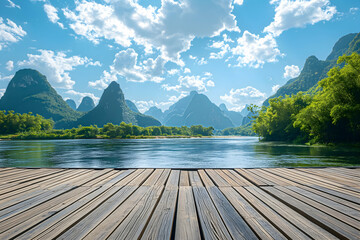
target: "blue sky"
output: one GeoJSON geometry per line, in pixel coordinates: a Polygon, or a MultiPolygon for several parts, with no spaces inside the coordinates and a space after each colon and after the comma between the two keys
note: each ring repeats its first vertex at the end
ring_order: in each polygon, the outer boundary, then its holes
{"type": "Polygon", "coordinates": [[[349,33],[359,32],[360,20],[360,0],[234,0],[159,0],[155,1],[117,0],[90,1],[84,0],[2,0],[0,4],[0,95],[2,95],[8,83],[17,70],[30,67],[36,69],[45,74],[50,82],[63,97],[74,99],[78,104],[83,96],[90,96],[98,101],[104,88],[113,80],[119,82],[127,99],[134,101],[140,110],[144,111],[153,105],[166,110],[173,103],[193,90],[204,93],[216,104],[224,103],[231,109],[239,111],[247,104],[252,103],[259,104],[289,79],[298,75],[307,57],[313,55],[324,60],[330,52],[333,45],[340,37],[349,33]]]}

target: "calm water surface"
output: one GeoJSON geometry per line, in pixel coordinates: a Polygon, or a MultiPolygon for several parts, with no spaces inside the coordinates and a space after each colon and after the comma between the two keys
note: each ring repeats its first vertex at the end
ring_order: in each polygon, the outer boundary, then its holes
{"type": "Polygon", "coordinates": [[[61,167],[82,168],[86,167],[97,168],[137,168],[141,167],[160,168],[226,168],[275,167],[316,166],[360,166],[360,148],[333,147],[294,145],[275,143],[262,143],[255,137],[240,137],[238,138],[171,139],[118,140],[71,140],[15,141],[0,141],[0,167],[61,167]]]}

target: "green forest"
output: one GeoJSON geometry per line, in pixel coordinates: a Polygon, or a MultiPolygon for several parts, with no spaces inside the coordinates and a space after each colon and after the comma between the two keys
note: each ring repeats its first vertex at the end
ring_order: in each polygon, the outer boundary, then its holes
{"type": "Polygon", "coordinates": [[[356,143],[360,142],[360,55],[355,53],[349,56],[344,55],[338,58],[337,65],[328,72],[328,77],[320,81],[316,90],[314,93],[304,92],[300,92],[295,95],[275,98],[269,100],[269,107],[263,107],[257,112],[258,116],[253,123],[253,129],[264,141],[285,141],[299,143],[356,143]]]}
{"type": "Polygon", "coordinates": [[[167,127],[163,126],[141,127],[130,124],[127,124],[123,122],[119,125],[115,125],[111,123],[105,124],[101,129],[96,126],[78,126],[77,128],[58,130],[60,129],[53,129],[54,123],[51,119],[46,119],[39,115],[34,115],[30,113],[19,114],[12,111],[0,111],[0,138],[13,139],[56,139],[107,138],[145,138],[163,136],[175,137],[179,136],[184,137],[191,137],[212,136],[214,129],[211,127],[203,127],[200,125],[188,127],[167,127]]]}

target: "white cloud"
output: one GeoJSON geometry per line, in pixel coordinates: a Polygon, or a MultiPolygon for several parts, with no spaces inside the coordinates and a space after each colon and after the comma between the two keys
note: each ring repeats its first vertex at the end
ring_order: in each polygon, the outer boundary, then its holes
{"type": "Polygon", "coordinates": [[[209,46],[212,48],[220,49],[220,51],[218,52],[211,52],[210,55],[210,59],[222,59],[225,55],[225,54],[229,52],[230,48],[229,44],[225,44],[226,41],[225,40],[223,41],[215,42],[215,41],[209,46]]]}
{"type": "Polygon", "coordinates": [[[203,57],[199,59],[197,57],[190,55],[189,54],[189,58],[193,60],[195,60],[195,62],[199,65],[204,65],[208,63],[207,60],[206,61],[204,57],[203,57]]]}
{"type": "Polygon", "coordinates": [[[7,89],[0,89],[0,98],[3,96],[6,90],[7,89]]]}
{"type": "Polygon", "coordinates": [[[8,6],[7,4],[7,7],[14,8],[22,9],[21,8],[20,6],[15,4],[15,3],[10,0],[7,0],[9,4],[8,6]]]}
{"type": "Polygon", "coordinates": [[[93,82],[89,82],[89,86],[99,89],[105,88],[110,82],[116,80],[118,76],[122,76],[128,81],[137,82],[141,82],[150,81],[158,83],[162,82],[165,79],[162,76],[164,72],[165,61],[159,56],[155,59],[150,58],[138,64],[138,55],[133,48],[128,48],[128,49],[120,51],[116,54],[113,63],[110,67],[110,71],[104,71],[102,77],[98,80],[93,82]]]}
{"type": "Polygon", "coordinates": [[[132,100],[136,105],[140,112],[144,113],[145,112],[150,108],[154,106],[155,106],[163,110],[163,111],[167,109],[168,107],[174,103],[174,101],[162,102],[156,102],[152,100],[147,101],[139,100],[141,101],[132,100]]]}
{"type": "Polygon", "coordinates": [[[161,87],[167,91],[172,91],[183,92],[191,90],[196,90],[201,92],[205,92],[207,91],[207,87],[213,87],[216,85],[215,84],[212,80],[208,79],[212,77],[211,73],[206,72],[203,76],[196,75],[192,75],[180,76],[178,79],[178,84],[176,85],[171,86],[168,84],[163,84],[161,87]]]}
{"type": "Polygon", "coordinates": [[[69,90],[65,92],[65,94],[69,94],[68,95],[80,97],[78,103],[79,104],[81,99],[86,96],[87,96],[93,99],[96,104],[98,102],[100,98],[95,96],[93,93],[86,93],[78,92],[74,90],[69,90]]]}
{"type": "Polygon", "coordinates": [[[334,16],[337,11],[335,6],[330,6],[330,0],[293,0],[295,1],[287,0],[272,0],[271,3],[276,5],[275,12],[275,16],[273,22],[268,26],[264,28],[264,32],[272,33],[275,36],[279,36],[282,32],[291,28],[299,28],[304,27],[308,24],[314,24],[320,21],[328,21],[334,16]]]}
{"type": "Polygon", "coordinates": [[[234,4],[238,5],[242,5],[243,4],[243,0],[234,0],[234,4]]]}
{"type": "Polygon", "coordinates": [[[57,24],[63,29],[64,29],[64,25],[61,23],[57,21],[60,19],[57,13],[58,11],[55,7],[49,4],[44,4],[44,10],[46,13],[49,19],[52,23],[56,23],[57,24]]]}
{"type": "Polygon", "coordinates": [[[273,86],[272,87],[272,93],[276,93],[277,91],[280,87],[280,85],[275,85],[273,86]]]}
{"type": "Polygon", "coordinates": [[[285,71],[283,75],[284,78],[293,78],[297,77],[300,73],[300,70],[298,66],[294,65],[287,65],[286,67],[285,65],[284,71],[285,71]]]}
{"type": "Polygon", "coordinates": [[[27,54],[28,59],[26,60],[20,61],[16,64],[21,67],[28,67],[33,68],[37,70],[46,76],[48,80],[54,87],[67,89],[71,89],[75,83],[71,78],[69,74],[70,71],[74,70],[75,67],[79,66],[84,65],[92,61],[92,59],[86,57],[74,56],[69,57],[63,52],[58,52],[56,53],[50,50],[44,50],[40,49],[38,55],[31,54],[27,54]]]}
{"type": "Polygon", "coordinates": [[[83,36],[97,44],[101,38],[113,40],[124,47],[130,47],[132,39],[136,44],[144,46],[146,52],[151,52],[153,48],[159,50],[162,58],[166,61],[172,61],[180,65],[184,65],[179,54],[188,50],[194,38],[199,37],[210,37],[218,35],[224,30],[234,31],[238,31],[236,24],[235,16],[232,13],[233,7],[232,0],[220,1],[216,0],[200,1],[185,0],[175,1],[162,1],[161,7],[157,9],[151,5],[144,7],[132,0],[108,0],[106,5],[85,1],[77,1],[75,10],[64,9],[64,14],[71,22],[70,27],[74,30],[76,34],[83,36]]]}
{"type": "Polygon", "coordinates": [[[169,75],[174,75],[179,73],[179,69],[172,69],[168,71],[167,71],[169,75]]]}
{"type": "Polygon", "coordinates": [[[14,62],[10,60],[6,63],[6,67],[5,67],[8,71],[12,71],[14,67],[14,62]]]}
{"type": "Polygon", "coordinates": [[[13,77],[15,75],[2,76],[0,72],[0,81],[10,81],[13,77]]]}
{"type": "Polygon", "coordinates": [[[185,68],[184,71],[184,73],[191,73],[191,70],[189,68],[185,68]]]}
{"type": "Polygon", "coordinates": [[[257,68],[262,67],[264,63],[269,62],[278,62],[278,57],[282,57],[283,55],[278,48],[276,41],[273,37],[269,34],[262,38],[259,37],[259,35],[253,34],[247,31],[245,31],[241,37],[236,40],[238,45],[230,51],[235,55],[239,55],[238,56],[237,60],[238,62],[237,66],[241,67],[246,66],[257,68]]]}
{"type": "Polygon", "coordinates": [[[239,109],[243,108],[246,104],[260,104],[265,100],[266,96],[266,94],[261,92],[257,89],[253,87],[249,86],[246,87],[241,89],[231,89],[229,94],[225,94],[224,96],[220,96],[220,99],[234,105],[232,109],[239,109]]]}
{"type": "Polygon", "coordinates": [[[351,14],[355,14],[358,10],[359,12],[359,8],[357,7],[353,7],[349,9],[349,11],[351,14]]]}
{"type": "Polygon", "coordinates": [[[1,51],[3,47],[6,47],[8,43],[12,43],[17,42],[23,38],[27,33],[24,31],[20,25],[19,26],[9,19],[6,20],[6,23],[4,22],[2,17],[0,17],[0,49],[1,51]]]}

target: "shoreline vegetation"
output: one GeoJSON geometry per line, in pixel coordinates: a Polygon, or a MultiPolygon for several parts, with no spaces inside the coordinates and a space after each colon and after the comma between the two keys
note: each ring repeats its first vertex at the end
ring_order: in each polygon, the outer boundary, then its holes
{"type": "Polygon", "coordinates": [[[214,127],[204,127],[199,125],[188,127],[184,126],[180,127],[154,126],[148,127],[141,127],[123,122],[118,125],[116,125],[109,123],[100,128],[95,125],[87,126],[78,126],[77,128],[67,129],[53,129],[54,123],[51,119],[46,119],[39,115],[34,115],[30,113],[19,114],[12,111],[0,111],[0,139],[7,140],[29,140],[64,139],[131,139],[154,138],[179,138],[202,137],[209,137],[214,135],[214,127]]]}
{"type": "Polygon", "coordinates": [[[320,81],[316,89],[315,93],[307,92],[300,92],[295,95],[287,96],[285,98],[279,97],[270,99],[268,107],[263,106],[260,108],[254,105],[250,106],[250,110],[256,115],[253,122],[253,129],[263,141],[284,141],[292,143],[319,144],[331,145],[360,143],[360,55],[354,52],[352,55],[339,57],[337,63],[339,66],[332,68],[328,73],[328,77],[320,81]]]}

